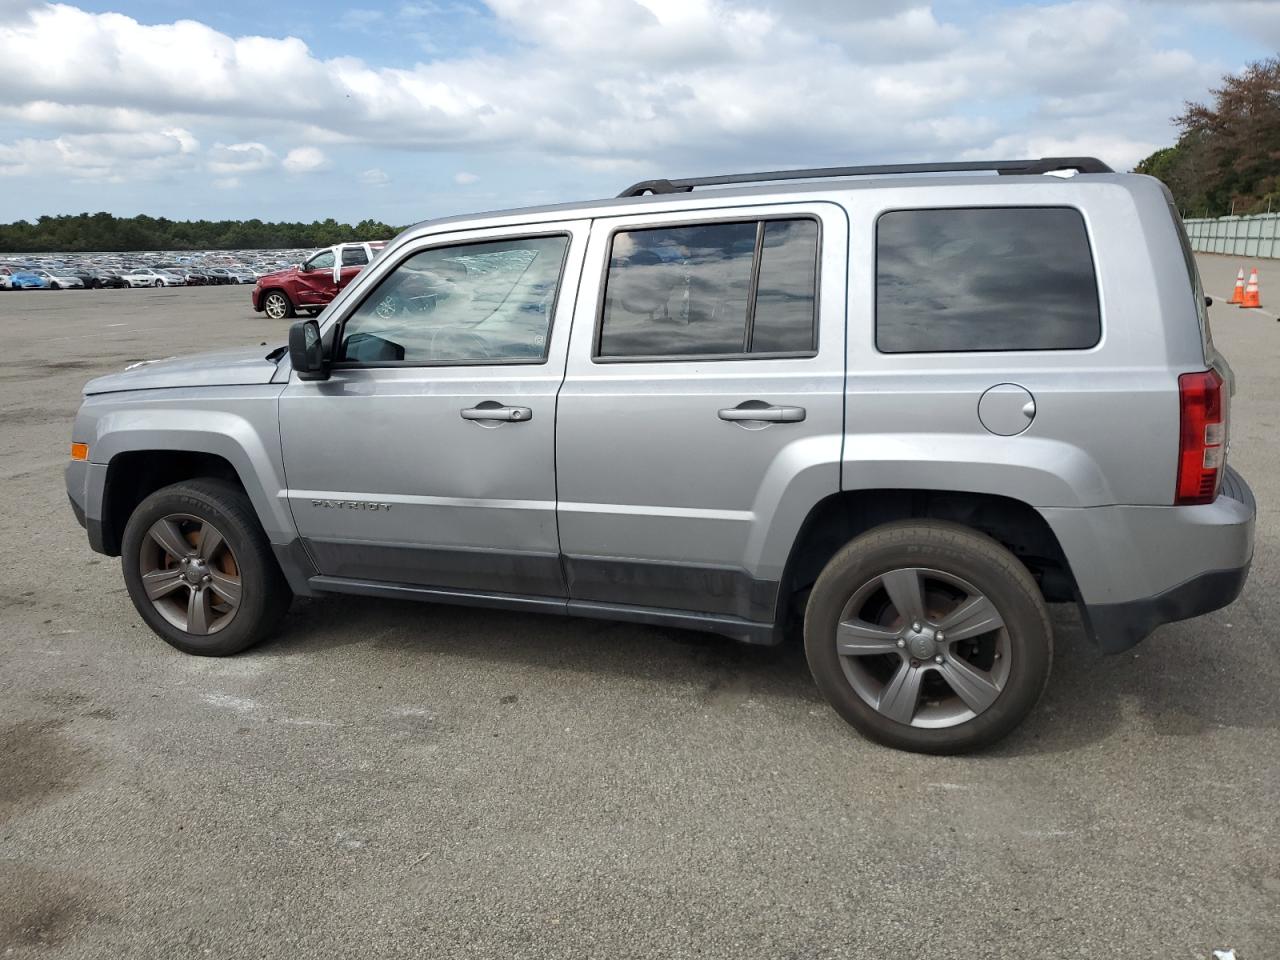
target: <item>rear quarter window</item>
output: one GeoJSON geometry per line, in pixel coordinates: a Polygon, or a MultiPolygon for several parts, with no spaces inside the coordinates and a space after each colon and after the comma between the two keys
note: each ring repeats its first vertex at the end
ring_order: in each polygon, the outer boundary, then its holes
{"type": "Polygon", "coordinates": [[[1102,335],[1095,271],[1083,217],[1076,209],[1053,207],[1011,207],[1007,208],[960,208],[888,211],[879,217],[876,228],[876,346],[884,353],[1068,350],[1094,347],[1102,335]]]}

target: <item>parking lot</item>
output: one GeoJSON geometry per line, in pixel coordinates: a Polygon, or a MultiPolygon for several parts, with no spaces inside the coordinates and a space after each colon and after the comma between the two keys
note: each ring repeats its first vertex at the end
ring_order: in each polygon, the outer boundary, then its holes
{"type": "MultiPolygon", "coordinates": [[[[81,383],[131,362],[229,345],[282,343],[287,325],[252,314],[247,287],[0,293],[0,463],[5,491],[0,510],[0,957],[968,957],[1210,958],[1212,949],[1234,947],[1240,960],[1280,957],[1280,517],[1280,266],[1261,263],[1263,312],[1213,306],[1214,337],[1237,371],[1231,462],[1251,481],[1260,504],[1253,575],[1236,605],[1200,620],[1167,626],[1129,654],[1104,658],[1085,642],[1073,610],[1057,610],[1054,674],[1041,705],[1014,735],[984,755],[942,759],[894,752],[863,741],[818,698],[799,648],[757,649],[706,635],[634,625],[367,599],[298,600],[279,638],[226,661],[181,656],[150,633],[132,610],[116,561],[91,553],[67,503],[61,477],[81,383]]],[[[1226,299],[1241,261],[1200,256],[1208,292],[1226,299]]]]}

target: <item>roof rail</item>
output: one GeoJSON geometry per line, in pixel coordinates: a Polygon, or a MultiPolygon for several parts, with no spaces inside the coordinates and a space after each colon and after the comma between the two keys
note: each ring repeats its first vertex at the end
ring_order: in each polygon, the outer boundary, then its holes
{"type": "Polygon", "coordinates": [[[642,181],[632,185],[617,196],[621,198],[692,191],[696,187],[796,180],[841,178],[846,177],[981,171],[991,171],[1003,175],[1036,175],[1062,170],[1073,170],[1079,173],[1114,173],[1108,165],[1093,157],[1049,157],[1038,159],[999,161],[967,161],[936,163],[917,163],[815,168],[747,173],[679,179],[675,180],[661,179],[642,181]]]}

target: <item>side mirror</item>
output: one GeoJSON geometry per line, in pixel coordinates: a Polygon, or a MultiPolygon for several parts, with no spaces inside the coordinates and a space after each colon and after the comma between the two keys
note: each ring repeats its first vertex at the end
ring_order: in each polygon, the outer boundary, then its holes
{"type": "Polygon", "coordinates": [[[329,370],[325,357],[318,324],[313,318],[296,322],[291,326],[289,336],[289,353],[292,367],[300,379],[306,381],[325,380],[329,378],[329,370]]]}

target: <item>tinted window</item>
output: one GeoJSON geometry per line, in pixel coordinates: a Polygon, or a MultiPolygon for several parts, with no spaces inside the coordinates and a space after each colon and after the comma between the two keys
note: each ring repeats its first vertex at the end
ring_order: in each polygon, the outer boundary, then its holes
{"type": "Polygon", "coordinates": [[[791,352],[808,351],[814,348],[816,274],[818,239],[817,222],[810,220],[766,221],[763,225],[763,241],[758,286],[750,347],[750,352],[791,352]]]}
{"type": "Polygon", "coordinates": [[[613,238],[605,291],[598,356],[611,358],[739,355],[755,352],[802,352],[812,350],[817,226],[810,220],[705,224],[618,232],[613,238]],[[759,246],[761,253],[755,324],[750,323],[754,271],[759,246]]]}
{"type": "Polygon", "coordinates": [[[985,351],[1083,349],[1098,343],[1101,327],[1095,275],[1083,219],[1077,211],[1063,208],[1003,208],[898,211],[882,214],[877,223],[876,344],[882,352],[985,351]]]}
{"type": "Polygon", "coordinates": [[[568,240],[567,236],[503,240],[427,250],[410,257],[385,277],[349,318],[344,328],[341,360],[377,363],[405,361],[419,363],[540,361],[545,358],[554,303],[568,240]]]}
{"type": "Polygon", "coordinates": [[[344,266],[361,265],[366,265],[368,262],[368,258],[363,248],[359,247],[344,247],[342,251],[342,262],[344,266]]]}

